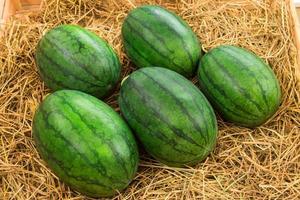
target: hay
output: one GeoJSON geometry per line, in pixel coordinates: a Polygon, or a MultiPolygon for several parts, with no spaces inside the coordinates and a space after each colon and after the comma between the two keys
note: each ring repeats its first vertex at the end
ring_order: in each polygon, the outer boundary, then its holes
{"type": "MultiPolygon", "coordinates": [[[[148,3],[158,3],[167,7],[182,16],[192,27],[203,43],[204,49],[207,50],[219,44],[236,44],[251,49],[267,61],[271,65],[280,81],[283,93],[283,102],[277,114],[263,126],[253,130],[239,127],[219,120],[219,133],[217,147],[210,157],[193,168],[183,169],[176,169],[167,167],[160,164],[143,154],[137,177],[129,187],[114,199],[262,199],[300,199],[300,94],[296,76],[296,48],[293,40],[294,34],[288,1],[272,0],[198,0],[157,1],[111,0],[94,1],[82,0],[46,0],[41,12],[18,16],[8,22],[0,42],[0,88],[1,92],[0,101],[0,199],[83,199],[84,197],[71,190],[58,180],[45,165],[38,155],[31,136],[31,123],[35,109],[49,91],[39,79],[34,62],[34,52],[37,42],[46,31],[55,26],[62,23],[75,23],[86,27],[105,39],[115,48],[123,63],[123,77],[134,69],[124,54],[120,37],[120,27],[127,12],[135,6],[148,3]]],[[[106,101],[118,111],[116,102],[117,92],[106,101]]]]}

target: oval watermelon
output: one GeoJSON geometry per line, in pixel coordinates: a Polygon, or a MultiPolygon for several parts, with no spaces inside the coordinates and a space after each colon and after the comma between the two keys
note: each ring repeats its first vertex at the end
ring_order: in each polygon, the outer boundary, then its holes
{"type": "Polygon", "coordinates": [[[192,76],[196,70],[201,52],[201,45],[196,36],[186,22],[185,22],[177,15],[159,6],[148,5],[136,8],[129,13],[124,22],[122,28],[122,34],[125,50],[129,58],[139,67],[143,67],[158,66],[170,69],[188,77],[192,76]]]}
{"type": "Polygon", "coordinates": [[[72,188],[86,195],[93,197],[111,196],[124,189],[132,180],[137,170],[138,160],[138,152],[135,140],[128,126],[115,111],[106,104],[92,96],[78,91],[70,90],[60,90],[48,96],[41,104],[35,114],[33,121],[33,135],[38,152],[48,165],[59,178],[72,188]]]}
{"type": "Polygon", "coordinates": [[[255,127],[260,125],[267,121],[277,110],[280,104],[281,93],[278,81],[270,67],[260,58],[251,52],[245,49],[228,45],[224,45],[213,49],[206,54],[200,62],[198,74],[199,78],[199,82],[201,89],[213,105],[226,120],[247,127],[255,127]]]}
{"type": "Polygon", "coordinates": [[[213,149],[216,143],[217,133],[217,126],[215,114],[209,103],[199,89],[181,75],[168,69],[156,67],[149,67],[140,69],[131,74],[122,84],[119,99],[119,105],[123,115],[142,143],[147,151],[155,158],[168,165],[181,167],[187,165],[192,165],[204,159],[213,149]]]}
{"type": "Polygon", "coordinates": [[[54,91],[62,89],[70,89],[79,90],[91,94],[100,98],[106,96],[115,86],[119,79],[121,71],[121,66],[118,57],[112,48],[103,40],[93,33],[79,26],[73,25],[61,25],[51,30],[44,35],[37,46],[35,58],[39,73],[46,85],[54,91]]]}

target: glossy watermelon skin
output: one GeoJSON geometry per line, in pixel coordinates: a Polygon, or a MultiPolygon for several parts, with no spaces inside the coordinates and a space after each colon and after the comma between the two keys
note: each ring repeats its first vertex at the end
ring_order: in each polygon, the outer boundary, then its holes
{"type": "Polygon", "coordinates": [[[201,44],[192,30],[181,18],[174,13],[166,9],[159,6],[148,5],[136,8],[129,13],[124,22],[122,28],[122,36],[126,53],[136,66],[140,68],[145,67],[158,66],[170,69],[179,73],[187,77],[193,76],[196,71],[199,59],[202,56],[201,51],[201,44]]]}
{"type": "Polygon", "coordinates": [[[121,65],[118,57],[112,48],[103,40],[93,33],[77,25],[61,25],[49,31],[44,35],[38,44],[36,51],[35,58],[39,73],[42,79],[48,87],[55,91],[62,89],[71,89],[85,92],[100,98],[107,96],[112,91],[119,79],[121,71],[121,65]]]}
{"type": "Polygon", "coordinates": [[[122,84],[119,99],[118,99],[120,108],[123,115],[130,126],[134,131],[148,153],[161,162],[170,166],[182,167],[188,165],[193,165],[202,160],[214,149],[217,137],[217,124],[215,115],[213,110],[209,103],[199,89],[189,81],[179,74],[173,71],[164,68],[154,67],[140,69],[131,74],[122,84]]]}
{"type": "Polygon", "coordinates": [[[274,73],[268,65],[263,60],[253,53],[245,49],[239,47],[227,45],[223,45],[215,48],[208,52],[203,58],[200,63],[198,73],[200,88],[212,104],[227,121],[233,122],[242,126],[253,128],[265,123],[277,110],[281,101],[281,93],[279,84],[274,73]]]}
{"type": "Polygon", "coordinates": [[[133,135],[125,122],[113,109],[103,102],[90,95],[78,91],[70,90],[61,90],[51,94],[41,103],[36,112],[33,121],[33,136],[37,149],[41,156],[51,170],[64,182],[70,187],[83,194],[93,197],[102,197],[111,196],[127,187],[136,174],[138,162],[138,152],[136,143],[133,135]]]}

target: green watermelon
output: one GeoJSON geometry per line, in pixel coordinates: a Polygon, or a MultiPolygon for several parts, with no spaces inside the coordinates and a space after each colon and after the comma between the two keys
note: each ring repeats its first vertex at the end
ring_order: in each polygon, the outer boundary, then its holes
{"type": "Polygon", "coordinates": [[[132,180],[136,174],[138,162],[138,152],[136,143],[131,131],[125,122],[113,109],[103,102],[94,97],[79,91],[71,90],[61,90],[55,92],[47,97],[40,105],[34,116],[33,123],[33,136],[38,151],[49,167],[59,178],[72,188],[86,195],[93,197],[98,197],[111,196],[124,189],[132,180]]]}
{"type": "Polygon", "coordinates": [[[187,165],[193,165],[202,160],[213,150],[216,143],[217,133],[217,127],[216,118],[213,110],[209,103],[199,89],[188,80],[179,74],[166,68],[154,67],[148,67],[139,69],[133,73],[123,82],[118,100],[121,111],[130,126],[134,131],[148,153],[158,160],[166,165],[180,167],[187,165]]]}
{"type": "Polygon", "coordinates": [[[35,58],[39,73],[46,85],[54,91],[62,89],[70,89],[79,90],[101,98],[107,95],[115,86],[119,79],[121,71],[121,66],[118,57],[112,48],[103,40],[93,33],[79,26],[73,25],[61,25],[46,33],[39,42],[36,51],[35,58]]]}
{"type": "Polygon", "coordinates": [[[124,22],[122,28],[122,36],[126,53],[136,66],[140,68],[145,67],[158,66],[170,69],[188,77],[192,76],[196,70],[201,53],[201,45],[197,38],[197,37],[187,23],[174,13],[158,6],[148,5],[136,8],[129,13],[124,22]]]}
{"type": "Polygon", "coordinates": [[[277,110],[280,104],[281,94],[279,83],[270,67],[261,59],[253,53],[245,49],[235,46],[225,45],[214,48],[205,55],[200,62],[198,74],[200,87],[201,89],[212,104],[226,120],[247,127],[256,127],[266,122],[277,110]]]}

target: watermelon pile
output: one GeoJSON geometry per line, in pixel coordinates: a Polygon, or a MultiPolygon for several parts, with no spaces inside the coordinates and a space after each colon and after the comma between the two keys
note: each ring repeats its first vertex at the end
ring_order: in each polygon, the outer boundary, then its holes
{"type": "Polygon", "coordinates": [[[139,160],[138,143],[141,143],[148,154],[163,164],[173,167],[181,167],[192,166],[206,159],[216,146],[218,129],[215,112],[219,114],[226,122],[249,128],[254,128],[267,122],[277,111],[281,101],[281,93],[279,83],[270,67],[260,58],[250,51],[237,46],[225,45],[218,46],[204,54],[199,40],[187,23],[173,12],[159,6],[147,5],[133,9],[125,19],[122,28],[122,37],[125,51],[128,57],[138,69],[122,81],[118,101],[122,117],[102,100],[114,91],[121,75],[121,64],[117,55],[111,46],[95,34],[77,25],[60,25],[47,32],[41,39],[36,49],[35,60],[41,78],[52,91],[39,106],[33,118],[32,132],[38,152],[47,165],[60,179],[74,190],[91,197],[107,197],[115,195],[126,188],[136,176],[139,160]],[[198,76],[198,87],[187,79],[198,76]]]}

